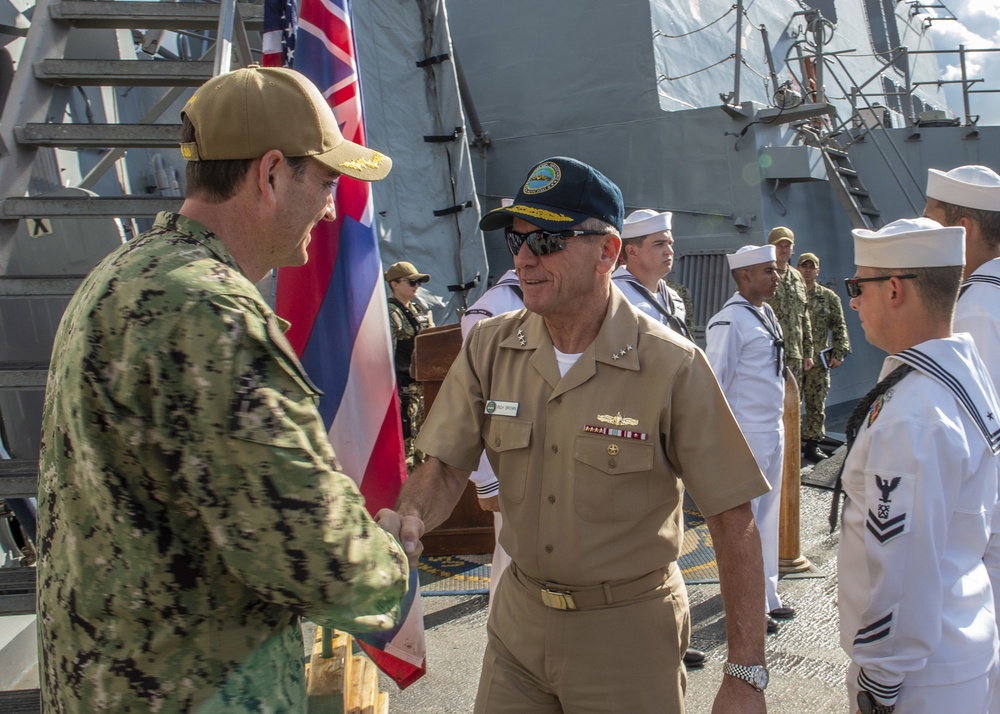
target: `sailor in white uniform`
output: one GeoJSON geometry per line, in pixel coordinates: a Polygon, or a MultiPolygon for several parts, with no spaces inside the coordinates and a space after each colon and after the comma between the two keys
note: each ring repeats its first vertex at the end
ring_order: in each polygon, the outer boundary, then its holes
{"type": "Polygon", "coordinates": [[[784,344],[780,326],[772,309],[765,301],[774,295],[778,282],[774,245],[745,246],[726,257],[738,290],[709,321],[706,331],[706,354],[723,391],[761,470],[771,485],[771,491],[752,501],[753,513],[761,537],[765,578],[766,607],[769,614],[768,632],[777,631],[777,625],[769,613],[783,608],[777,591],[778,569],[778,535],[784,442],[782,418],[784,397],[784,344]]]}
{"type": "MultiPolygon", "coordinates": [[[[966,263],[954,319],[954,332],[967,332],[971,335],[991,377],[995,389],[1000,390],[1000,175],[987,167],[971,165],[959,167],[945,173],[934,169],[929,169],[926,193],[928,197],[924,215],[946,226],[965,227],[966,263]]],[[[993,512],[990,543],[985,559],[993,587],[995,608],[1000,613],[1000,505],[993,512]]],[[[994,680],[990,714],[1000,714],[1000,682],[994,680]]]]}
{"type": "MultiPolygon", "coordinates": [[[[686,324],[686,308],[682,297],[663,280],[672,270],[674,259],[671,212],[659,212],[649,209],[638,209],[625,218],[622,233],[622,246],[619,260],[623,263],[612,275],[612,279],[632,305],[687,339],[692,339],[686,324]]],[[[681,658],[688,669],[703,666],[705,659],[705,653],[689,646],[681,658]]]]}
{"type": "Polygon", "coordinates": [[[632,305],[686,338],[691,339],[686,324],[686,310],[682,297],[672,288],[667,285],[663,278],[672,270],[674,260],[673,239],[671,229],[672,213],[639,208],[625,219],[622,233],[621,264],[612,275],[615,285],[621,290],[632,305]]]}
{"type": "Polygon", "coordinates": [[[952,333],[952,316],[964,259],[964,228],[946,228],[927,218],[896,221],[878,231],[853,230],[857,273],[846,285],[869,342],[887,352],[878,384],[859,404],[848,423],[849,450],[842,475],[845,499],[838,557],[838,598],[842,647],[851,659],[847,679],[850,709],[883,714],[897,708],[907,714],[955,711],[971,714],[987,712],[990,682],[997,667],[997,630],[991,586],[983,559],[989,539],[989,521],[996,500],[997,454],[1000,444],[1000,404],[988,373],[968,335],[952,333]]]}
{"type": "MultiPolygon", "coordinates": [[[[502,518],[499,509],[499,483],[484,452],[478,469],[470,474],[470,480],[475,484],[480,505],[483,509],[493,512],[496,541],[491,570],[489,592],[489,606],[492,607],[493,597],[500,577],[510,562],[510,558],[499,543],[499,535],[502,525],[502,518]]],[[[515,270],[509,270],[464,313],[461,320],[461,332],[464,339],[478,320],[523,308],[523,294],[515,270]]]]}

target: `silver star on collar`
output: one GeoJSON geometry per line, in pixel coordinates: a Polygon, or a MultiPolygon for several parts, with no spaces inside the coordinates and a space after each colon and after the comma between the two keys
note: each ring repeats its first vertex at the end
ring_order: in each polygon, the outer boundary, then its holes
{"type": "Polygon", "coordinates": [[[519,342],[520,346],[526,346],[527,343],[526,338],[522,330],[519,329],[517,333],[517,338],[519,342]]]}

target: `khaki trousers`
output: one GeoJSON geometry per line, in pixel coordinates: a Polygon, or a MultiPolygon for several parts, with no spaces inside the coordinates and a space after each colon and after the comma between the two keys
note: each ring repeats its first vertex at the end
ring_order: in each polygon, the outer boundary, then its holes
{"type": "Polygon", "coordinates": [[[680,568],[674,567],[666,584],[628,602],[602,608],[573,611],[553,610],[542,603],[538,588],[528,585],[515,566],[508,569],[500,580],[488,623],[488,639],[475,709],[476,714],[683,714],[686,674],[680,660],[690,641],[690,613],[680,568]]]}

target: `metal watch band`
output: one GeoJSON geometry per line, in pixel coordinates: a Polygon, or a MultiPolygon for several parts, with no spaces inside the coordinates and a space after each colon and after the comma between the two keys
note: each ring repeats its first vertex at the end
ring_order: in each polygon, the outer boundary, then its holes
{"type": "Polygon", "coordinates": [[[746,682],[752,686],[758,691],[763,691],[767,686],[767,681],[768,677],[766,668],[760,665],[742,665],[727,661],[724,665],[723,673],[746,682]],[[758,683],[761,678],[763,683],[758,683]]]}

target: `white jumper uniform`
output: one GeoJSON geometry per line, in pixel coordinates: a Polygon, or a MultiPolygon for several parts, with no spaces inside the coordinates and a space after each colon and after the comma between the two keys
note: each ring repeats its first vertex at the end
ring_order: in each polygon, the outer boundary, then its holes
{"type": "Polygon", "coordinates": [[[622,290],[626,298],[634,307],[683,336],[690,338],[686,333],[686,327],[679,329],[686,325],[686,308],[680,295],[661,278],[658,283],[658,288],[655,294],[645,288],[626,266],[622,265],[613,272],[612,278],[618,288],[622,290]]]}
{"type": "MultiPolygon", "coordinates": [[[[475,324],[480,320],[507,312],[522,309],[524,306],[520,291],[519,280],[515,271],[510,269],[468,309],[461,318],[461,332],[464,339],[475,324]]],[[[496,541],[490,576],[489,599],[490,607],[500,577],[510,562],[510,558],[500,544],[499,535],[502,525],[502,518],[499,511],[494,511],[494,526],[496,541]]],[[[497,496],[499,492],[499,484],[484,451],[478,469],[470,474],[470,478],[476,486],[478,497],[483,499],[497,496]]]]}
{"type": "Polygon", "coordinates": [[[904,362],[916,369],[874,402],[847,458],[843,474],[845,499],[838,557],[838,592],[841,644],[852,660],[847,681],[851,708],[861,687],[886,703],[898,702],[897,710],[909,714],[955,710],[965,713],[986,712],[989,682],[997,664],[997,633],[992,593],[983,558],[989,538],[989,521],[997,497],[997,449],[1000,442],[1000,403],[969,335],[957,334],[950,338],[930,340],[885,359],[880,380],[904,362]]]}
{"type": "Polygon", "coordinates": [[[758,309],[736,292],[709,321],[706,333],[706,355],[761,470],[772,487],[768,493],[753,500],[751,505],[761,538],[765,581],[766,609],[770,611],[782,607],[777,591],[778,569],[778,537],[784,444],[783,422],[784,383],[783,346],[780,327],[771,307],[765,303],[758,309]]]}
{"type": "MultiPolygon", "coordinates": [[[[988,261],[975,270],[963,284],[954,317],[954,331],[971,333],[981,357],[992,380],[995,390],[1000,384],[1000,258],[988,261]]],[[[990,543],[984,560],[993,586],[995,609],[1000,614],[1000,504],[993,510],[990,543]]],[[[1000,682],[994,682],[990,714],[1000,714],[1000,682]]]]}

